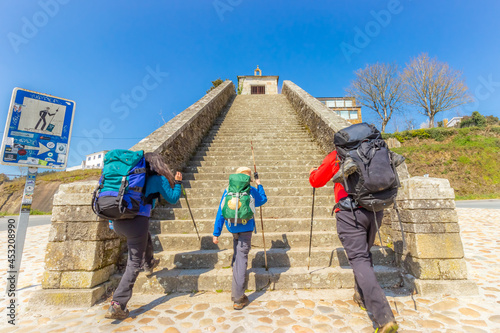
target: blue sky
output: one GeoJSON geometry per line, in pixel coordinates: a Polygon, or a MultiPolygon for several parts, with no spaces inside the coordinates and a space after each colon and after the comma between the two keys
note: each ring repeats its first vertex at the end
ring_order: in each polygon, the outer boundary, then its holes
{"type": "MultiPolygon", "coordinates": [[[[374,62],[395,62],[402,66],[423,51],[463,73],[471,93],[477,100],[475,104],[437,116],[437,120],[477,110],[483,114],[500,116],[500,22],[498,18],[500,2],[492,0],[478,2],[455,0],[313,1],[210,0],[206,1],[111,1],[43,0],[39,1],[0,1],[0,119],[3,132],[13,87],[20,87],[74,100],[77,104],[68,166],[79,164],[85,154],[105,149],[128,148],[203,96],[217,77],[236,81],[237,75],[250,75],[258,64],[265,75],[280,75],[280,81],[291,80],[314,96],[343,96],[355,70],[374,62]],[[356,47],[356,52],[345,55],[340,45],[356,47]],[[366,35],[363,40],[359,31],[366,35]]],[[[20,168],[0,166],[0,173],[19,174],[20,168]]],[[[375,121],[369,110],[363,109],[364,121],[375,121]]],[[[420,123],[426,119],[414,112],[410,116],[420,123]]],[[[389,132],[395,128],[389,123],[389,132]]]]}

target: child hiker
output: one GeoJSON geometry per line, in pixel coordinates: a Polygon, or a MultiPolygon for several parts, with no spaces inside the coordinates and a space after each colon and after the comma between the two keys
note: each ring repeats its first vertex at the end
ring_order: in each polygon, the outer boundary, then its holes
{"type": "Polygon", "coordinates": [[[255,223],[254,219],[255,207],[259,207],[267,202],[267,197],[256,172],[254,176],[257,188],[250,186],[251,174],[251,169],[246,167],[241,167],[236,170],[236,174],[229,175],[229,186],[224,192],[220,203],[215,222],[213,236],[213,243],[218,244],[220,235],[224,224],[228,230],[233,236],[233,254],[231,266],[233,270],[232,289],[232,293],[233,309],[240,310],[249,304],[249,299],[244,293],[249,249],[250,251],[252,233],[255,228],[255,223]]]}

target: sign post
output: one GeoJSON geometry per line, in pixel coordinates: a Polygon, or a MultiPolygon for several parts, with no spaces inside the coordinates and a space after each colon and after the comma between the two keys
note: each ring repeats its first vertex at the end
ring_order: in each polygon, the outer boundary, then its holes
{"type": "Polygon", "coordinates": [[[6,165],[23,166],[28,167],[28,172],[17,227],[14,220],[9,220],[8,231],[8,247],[7,251],[8,269],[6,294],[9,299],[8,314],[14,313],[14,323],[17,303],[17,287],[22,256],[32,202],[38,168],[44,168],[64,170],[66,167],[76,103],[70,100],[15,87],[13,91],[6,124],[0,152],[0,163],[6,165]]]}

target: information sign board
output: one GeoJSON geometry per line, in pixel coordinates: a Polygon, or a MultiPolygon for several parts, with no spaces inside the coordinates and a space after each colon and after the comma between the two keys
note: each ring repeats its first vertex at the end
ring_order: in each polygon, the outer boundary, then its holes
{"type": "Polygon", "coordinates": [[[10,105],[0,153],[0,164],[9,165],[58,169],[65,169],[68,155],[75,108],[75,101],[18,88],[14,88],[10,105]]]}

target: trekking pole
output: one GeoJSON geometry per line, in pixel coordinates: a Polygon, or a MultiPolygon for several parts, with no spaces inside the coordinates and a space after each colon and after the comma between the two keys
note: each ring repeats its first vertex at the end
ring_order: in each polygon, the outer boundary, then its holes
{"type": "Polygon", "coordinates": [[[184,187],[181,183],[181,189],[187,204],[188,208],[189,211],[194,225],[195,231],[196,229],[197,236],[200,242],[201,240],[200,235],[199,235],[197,227],[189,204],[186,192],[184,187]]]}
{"type": "MultiPolygon", "coordinates": [[[[260,206],[260,215],[262,232],[263,242],[264,253],[265,263],[265,267],[266,271],[270,270],[268,268],[267,257],[265,241],[264,228],[263,219],[262,206],[260,206]]],[[[251,140],[251,146],[252,154],[254,165],[254,170],[257,175],[257,172],[254,154],[253,146],[253,142],[251,140]]]]}
{"type": "Polygon", "coordinates": [[[313,190],[312,207],[311,219],[310,238],[309,247],[308,262],[308,266],[307,268],[309,272],[310,262],[311,253],[312,239],[313,223],[314,209],[315,193],[315,189],[313,186],[313,190]]]}

